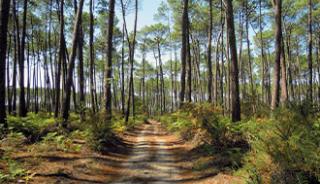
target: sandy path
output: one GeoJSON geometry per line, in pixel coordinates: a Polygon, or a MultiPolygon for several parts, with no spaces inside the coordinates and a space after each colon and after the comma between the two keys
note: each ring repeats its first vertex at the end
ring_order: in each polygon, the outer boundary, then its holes
{"type": "Polygon", "coordinates": [[[29,171],[36,174],[29,183],[40,184],[90,184],[94,183],[109,184],[230,184],[241,183],[239,178],[228,175],[223,173],[224,167],[220,167],[222,162],[217,160],[219,157],[215,156],[205,157],[190,150],[190,145],[181,140],[178,136],[169,133],[164,130],[159,122],[153,121],[149,122],[137,127],[132,130],[125,133],[122,137],[123,141],[116,150],[103,153],[92,152],[90,149],[85,147],[81,152],[70,152],[70,153],[58,151],[49,153],[45,152],[22,152],[11,157],[24,163],[29,171]],[[202,169],[195,169],[194,165],[209,158],[208,162],[205,162],[202,169]],[[217,162],[212,165],[212,161],[217,162]]]}
{"type": "Polygon", "coordinates": [[[140,132],[135,141],[135,145],[132,150],[127,162],[122,163],[122,166],[126,168],[122,173],[122,177],[116,181],[110,183],[115,184],[133,184],[137,183],[160,184],[165,184],[174,183],[179,180],[181,171],[180,168],[175,165],[177,161],[176,157],[175,152],[171,151],[177,146],[173,143],[178,141],[173,136],[169,135],[164,131],[160,128],[160,123],[152,121],[150,123],[143,126],[140,132]]]}

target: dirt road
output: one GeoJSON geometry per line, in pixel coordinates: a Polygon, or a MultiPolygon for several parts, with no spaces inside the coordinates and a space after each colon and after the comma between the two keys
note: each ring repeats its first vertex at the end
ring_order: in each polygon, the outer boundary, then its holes
{"type": "Polygon", "coordinates": [[[123,176],[116,181],[110,183],[115,184],[148,183],[153,184],[168,184],[177,182],[181,179],[182,169],[179,165],[175,165],[179,160],[177,153],[183,149],[178,145],[181,145],[182,141],[177,139],[176,137],[168,134],[163,130],[161,128],[160,123],[153,121],[149,123],[142,126],[137,132],[138,133],[137,138],[134,142],[134,146],[129,156],[127,161],[121,164],[125,168],[122,172],[123,176]]]}
{"type": "Polygon", "coordinates": [[[80,152],[64,152],[60,151],[44,152],[23,152],[15,154],[12,158],[23,163],[32,177],[28,183],[43,184],[91,184],[96,183],[119,184],[173,184],[177,183],[190,184],[228,184],[241,183],[239,178],[225,174],[224,159],[214,155],[206,156],[195,151],[177,136],[169,133],[162,128],[160,123],[155,121],[150,121],[127,132],[123,135],[118,147],[113,150],[108,150],[104,153],[93,152],[89,147],[84,146],[80,152]]]}

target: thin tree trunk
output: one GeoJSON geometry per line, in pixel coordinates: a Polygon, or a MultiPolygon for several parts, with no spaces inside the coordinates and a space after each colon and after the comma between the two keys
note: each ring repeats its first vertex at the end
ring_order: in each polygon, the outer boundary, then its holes
{"type": "Polygon", "coordinates": [[[161,104],[162,102],[162,106],[163,108],[161,110],[161,114],[162,116],[163,112],[165,112],[166,106],[165,90],[164,81],[164,77],[162,65],[161,54],[160,45],[159,41],[157,42],[158,52],[159,64],[160,74],[161,86],[162,100],[161,104]]]}
{"type": "Polygon", "coordinates": [[[71,89],[73,78],[73,73],[75,62],[76,52],[78,36],[78,32],[80,27],[80,18],[82,15],[82,10],[84,2],[84,0],[80,0],[78,9],[74,25],[73,35],[72,44],[72,48],[68,65],[68,68],[67,79],[64,94],[64,100],[62,106],[62,116],[63,120],[62,125],[64,128],[67,128],[67,122],[69,117],[70,103],[71,89]]]}
{"type": "Polygon", "coordinates": [[[249,72],[250,85],[252,98],[251,104],[252,102],[252,110],[254,114],[256,111],[256,96],[254,87],[253,76],[252,66],[251,51],[250,45],[249,32],[249,12],[248,1],[246,1],[246,31],[247,51],[248,56],[249,72]]]}
{"type": "Polygon", "coordinates": [[[186,52],[187,56],[187,63],[188,65],[187,70],[188,68],[187,79],[188,89],[187,98],[188,102],[192,102],[192,62],[190,41],[190,24],[188,12],[187,13],[187,25],[186,36],[187,48],[186,52]]]}
{"type": "Polygon", "coordinates": [[[10,74],[10,55],[12,47],[12,41],[10,33],[8,33],[9,35],[9,40],[8,38],[9,42],[8,44],[7,61],[7,94],[8,110],[8,114],[11,114],[12,110],[12,100],[11,91],[13,90],[10,90],[10,77],[11,79],[10,74]]]}
{"type": "MultiPolygon", "coordinates": [[[[84,85],[84,81],[83,56],[83,44],[84,40],[82,24],[82,17],[81,15],[79,22],[79,29],[77,35],[78,33],[77,50],[77,56],[79,64],[78,65],[78,74],[79,92],[79,101],[80,121],[82,122],[84,119],[85,113],[84,115],[85,102],[84,85]]],[[[74,0],[75,4],[75,15],[77,11],[76,0],[74,0]]]]}
{"type": "Polygon", "coordinates": [[[90,24],[89,45],[90,69],[90,74],[89,72],[90,78],[91,101],[91,105],[93,113],[97,112],[96,111],[95,95],[96,95],[95,91],[94,78],[94,69],[95,65],[94,56],[94,47],[93,43],[94,35],[94,30],[93,28],[94,24],[93,7],[93,0],[90,0],[89,8],[90,12],[90,24]]]}
{"type": "Polygon", "coordinates": [[[15,45],[14,61],[13,78],[13,114],[15,115],[17,112],[17,106],[16,108],[17,100],[17,64],[19,63],[20,53],[20,32],[19,19],[17,13],[17,9],[16,0],[12,0],[13,4],[13,15],[15,31],[14,41],[15,45]]]}
{"type": "Polygon", "coordinates": [[[209,17],[210,21],[209,21],[208,38],[208,49],[207,53],[208,65],[208,100],[211,104],[212,100],[212,84],[213,80],[212,67],[212,37],[213,21],[212,4],[212,0],[209,0],[209,17]]]}
{"type": "Polygon", "coordinates": [[[186,71],[187,53],[187,41],[188,33],[187,35],[188,23],[188,0],[184,0],[183,10],[182,25],[182,39],[181,58],[181,82],[180,101],[180,105],[181,107],[184,102],[185,98],[185,81],[186,71]]]}
{"type": "Polygon", "coordinates": [[[308,6],[309,10],[308,17],[308,54],[307,58],[308,62],[309,75],[308,94],[308,99],[312,104],[313,100],[313,72],[312,55],[313,48],[312,37],[313,32],[312,27],[312,7],[313,5],[312,0],[308,0],[308,6]]]}
{"type": "Polygon", "coordinates": [[[274,68],[273,87],[272,99],[271,108],[273,110],[279,106],[279,101],[280,77],[280,69],[281,51],[282,31],[282,6],[282,0],[273,0],[274,4],[275,18],[276,25],[275,30],[275,35],[276,39],[275,46],[275,64],[274,68]]]}
{"type": "Polygon", "coordinates": [[[124,55],[125,37],[125,34],[124,25],[123,23],[122,36],[122,42],[121,59],[121,81],[122,79],[121,94],[122,108],[122,112],[124,116],[125,114],[125,90],[124,73],[124,64],[125,60],[124,55]]]}
{"type": "Polygon", "coordinates": [[[20,82],[19,80],[20,88],[19,107],[19,116],[23,117],[27,116],[27,112],[26,105],[25,96],[24,77],[24,66],[25,52],[24,54],[25,48],[26,29],[27,10],[28,4],[28,0],[24,0],[24,5],[23,22],[22,33],[21,44],[20,46],[21,48],[19,60],[19,70],[20,82]]]}
{"type": "Polygon", "coordinates": [[[6,86],[5,87],[6,79],[6,62],[7,46],[7,42],[8,22],[10,5],[10,1],[7,1],[3,0],[2,2],[1,0],[0,11],[1,15],[0,26],[0,38],[1,42],[0,47],[0,94],[0,122],[1,132],[2,134],[2,130],[6,131],[8,127],[8,125],[6,119],[6,107],[5,103],[6,97],[6,90],[5,92],[6,86]]]}
{"type": "Polygon", "coordinates": [[[60,85],[61,77],[62,63],[65,63],[65,59],[66,57],[65,53],[66,53],[65,49],[64,30],[64,0],[61,0],[60,7],[59,17],[60,23],[60,27],[59,50],[59,57],[56,71],[55,88],[55,112],[54,114],[56,118],[59,116],[60,98],[60,92],[61,90],[60,85]]]}
{"type": "Polygon", "coordinates": [[[124,25],[125,30],[128,44],[129,44],[129,53],[130,71],[129,90],[129,97],[127,103],[127,110],[125,116],[125,122],[128,122],[130,113],[130,103],[132,98],[132,112],[134,118],[135,116],[135,108],[134,89],[133,72],[135,51],[136,37],[137,28],[138,14],[138,2],[139,1],[135,0],[135,19],[134,24],[133,37],[132,42],[130,41],[128,32],[127,27],[125,16],[125,9],[124,5],[123,0],[121,0],[122,14],[124,25]]]}
{"type": "Polygon", "coordinates": [[[288,97],[287,82],[287,78],[286,61],[284,49],[284,43],[282,38],[281,55],[280,63],[281,71],[281,103],[285,105],[286,105],[287,101],[288,101],[288,97]]]}
{"type": "Polygon", "coordinates": [[[112,116],[112,105],[111,101],[112,97],[111,89],[112,77],[112,60],[113,40],[113,29],[114,25],[115,7],[115,0],[110,0],[109,5],[109,10],[108,25],[108,29],[107,36],[108,34],[107,45],[107,60],[105,76],[105,98],[106,100],[105,104],[106,114],[106,119],[107,123],[110,123],[112,116]]]}
{"type": "Polygon", "coordinates": [[[231,69],[231,74],[232,72],[231,79],[231,95],[232,101],[231,106],[232,121],[234,122],[239,121],[241,120],[240,107],[239,87],[238,70],[237,52],[236,45],[235,31],[234,28],[233,9],[232,0],[227,0],[225,1],[226,7],[226,14],[227,24],[228,30],[227,28],[229,40],[229,45],[231,53],[231,63],[232,61],[231,69]]]}
{"type": "Polygon", "coordinates": [[[261,61],[262,66],[261,73],[262,74],[261,81],[262,102],[266,102],[267,101],[265,97],[266,86],[265,75],[265,61],[264,44],[263,38],[262,17],[262,0],[259,0],[259,29],[260,33],[259,35],[260,37],[261,61]]]}
{"type": "Polygon", "coordinates": [[[318,72],[318,104],[320,101],[320,54],[319,56],[320,48],[320,38],[318,38],[318,46],[316,56],[317,54],[317,60],[316,58],[318,66],[317,68],[318,72]]]}

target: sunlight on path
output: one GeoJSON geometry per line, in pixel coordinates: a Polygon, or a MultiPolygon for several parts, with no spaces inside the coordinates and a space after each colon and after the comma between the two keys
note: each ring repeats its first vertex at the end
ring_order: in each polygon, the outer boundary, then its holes
{"type": "Polygon", "coordinates": [[[163,130],[161,132],[160,123],[154,122],[149,123],[151,124],[144,125],[142,130],[136,139],[136,143],[131,153],[127,162],[122,163],[123,167],[127,168],[122,174],[123,176],[117,181],[111,183],[114,184],[133,184],[137,183],[160,184],[166,184],[178,182],[180,173],[179,169],[175,165],[176,159],[174,153],[169,151],[172,145],[166,138],[166,134],[163,130]]]}

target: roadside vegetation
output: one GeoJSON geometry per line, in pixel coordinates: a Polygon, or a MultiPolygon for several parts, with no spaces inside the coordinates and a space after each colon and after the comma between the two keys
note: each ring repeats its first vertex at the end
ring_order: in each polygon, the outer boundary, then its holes
{"type": "MultiPolygon", "coordinates": [[[[271,183],[316,183],[320,181],[320,141],[319,137],[320,129],[320,117],[312,112],[311,108],[306,110],[304,105],[293,105],[289,108],[280,108],[271,113],[268,109],[259,109],[266,114],[262,113],[254,117],[249,117],[237,123],[232,123],[231,120],[223,115],[220,109],[209,104],[186,104],[179,111],[159,117],[159,120],[171,131],[179,134],[187,140],[192,140],[198,142],[193,148],[205,155],[218,155],[222,158],[234,175],[243,177],[245,182],[250,184],[271,183]]],[[[194,163],[198,167],[202,167],[201,164],[214,166],[216,158],[204,162],[194,163]]]]}

